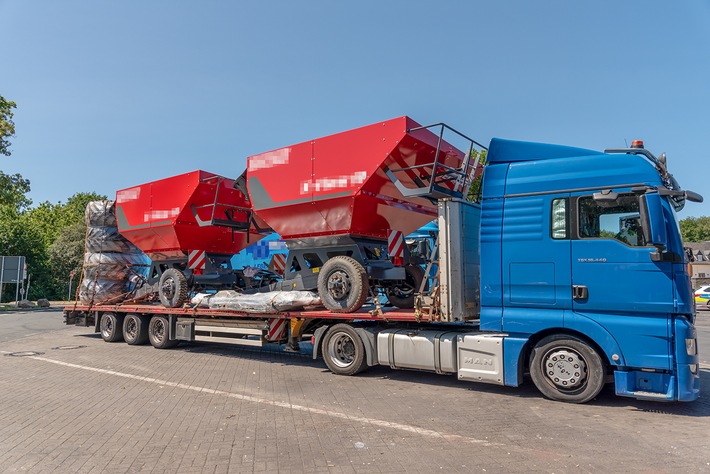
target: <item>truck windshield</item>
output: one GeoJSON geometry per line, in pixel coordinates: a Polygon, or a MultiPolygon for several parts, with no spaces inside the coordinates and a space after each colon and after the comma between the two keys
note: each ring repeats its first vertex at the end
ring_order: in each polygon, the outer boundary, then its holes
{"type": "Polygon", "coordinates": [[[630,246],[646,246],[646,239],[641,228],[638,196],[630,195],[621,195],[613,202],[597,202],[590,196],[578,198],[579,224],[579,238],[594,238],[613,239],[630,246]]]}

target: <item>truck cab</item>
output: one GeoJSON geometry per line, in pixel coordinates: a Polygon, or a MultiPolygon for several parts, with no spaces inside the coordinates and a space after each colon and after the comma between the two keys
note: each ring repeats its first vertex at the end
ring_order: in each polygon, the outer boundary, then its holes
{"type": "Polygon", "coordinates": [[[607,381],[613,380],[617,394],[643,399],[694,400],[699,396],[699,380],[692,287],[676,214],[687,200],[703,200],[695,193],[682,191],[666,168],[665,155],[657,158],[641,146],[602,152],[563,146],[493,139],[488,153],[482,193],[480,247],[481,256],[480,329],[505,333],[505,385],[519,385],[526,367],[537,386],[549,398],[582,403],[594,397],[607,381]]]}

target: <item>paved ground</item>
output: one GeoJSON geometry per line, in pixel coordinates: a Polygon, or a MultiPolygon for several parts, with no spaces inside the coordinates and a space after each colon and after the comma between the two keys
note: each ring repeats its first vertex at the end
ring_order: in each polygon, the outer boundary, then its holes
{"type": "MultiPolygon", "coordinates": [[[[595,402],[581,406],[556,403],[543,399],[531,384],[517,389],[457,382],[453,377],[376,368],[356,377],[336,377],[326,370],[324,364],[305,355],[214,344],[187,345],[166,351],[120,343],[106,344],[88,328],[60,328],[61,312],[28,314],[23,328],[14,327],[14,336],[0,339],[0,464],[5,472],[380,472],[710,472],[710,370],[704,338],[700,343],[704,361],[702,387],[706,398],[690,404],[662,404],[619,398],[606,389],[595,402]]],[[[710,313],[699,322],[701,337],[710,339],[710,313]]],[[[0,313],[0,335],[17,322],[0,313]]]]}

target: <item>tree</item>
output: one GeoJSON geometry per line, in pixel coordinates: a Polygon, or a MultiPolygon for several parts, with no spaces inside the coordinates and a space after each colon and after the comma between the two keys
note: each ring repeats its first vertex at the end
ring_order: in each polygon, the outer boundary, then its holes
{"type": "Polygon", "coordinates": [[[63,228],[49,248],[49,265],[53,290],[61,293],[62,300],[67,293],[67,288],[70,272],[74,272],[75,277],[74,284],[78,285],[84,260],[84,244],[86,233],[86,224],[83,222],[78,222],[63,228]]]}
{"type": "Polygon", "coordinates": [[[684,242],[702,242],[710,240],[710,217],[704,217],[689,217],[681,220],[680,223],[681,234],[684,242]]]}
{"type": "Polygon", "coordinates": [[[80,271],[82,265],[85,234],[84,212],[89,201],[106,199],[106,196],[93,193],[77,193],[70,197],[67,202],[54,204],[46,201],[33,208],[21,213],[20,223],[39,236],[40,243],[34,242],[41,250],[41,257],[31,263],[28,257],[28,266],[35,282],[31,288],[32,298],[42,297],[53,299],[63,299],[66,295],[66,288],[70,270],[80,271]]]}
{"type": "Polygon", "coordinates": [[[32,202],[26,195],[30,190],[30,181],[25,179],[19,174],[7,175],[0,170],[0,206],[8,206],[20,211],[24,210],[30,206],[32,202]]]}
{"type": "Polygon", "coordinates": [[[32,282],[28,299],[36,299],[42,297],[52,299],[66,298],[69,273],[73,269],[77,276],[83,262],[83,254],[85,233],[84,212],[88,201],[106,199],[105,196],[94,193],[76,193],[64,203],[60,202],[55,204],[46,201],[33,208],[28,208],[30,202],[26,195],[30,188],[29,181],[23,179],[18,175],[10,177],[3,174],[7,178],[5,183],[14,183],[11,193],[9,188],[0,190],[0,196],[6,196],[5,200],[0,202],[0,254],[25,256],[32,282]]]}
{"type": "Polygon", "coordinates": [[[0,153],[6,156],[10,156],[11,152],[9,151],[9,147],[11,144],[8,139],[15,135],[15,125],[12,119],[14,115],[12,109],[16,108],[16,102],[8,101],[0,94],[0,153]]]}
{"type": "Polygon", "coordinates": [[[471,202],[480,202],[482,189],[483,168],[486,164],[487,150],[484,149],[480,151],[476,150],[472,150],[471,163],[475,162],[477,156],[479,160],[479,168],[475,172],[474,177],[467,196],[467,200],[471,202]]]}

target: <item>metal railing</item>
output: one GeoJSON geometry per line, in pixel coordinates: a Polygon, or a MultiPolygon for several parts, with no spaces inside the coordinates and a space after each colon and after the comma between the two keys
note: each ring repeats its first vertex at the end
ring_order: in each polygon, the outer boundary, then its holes
{"type": "Polygon", "coordinates": [[[407,133],[439,127],[436,151],[433,162],[401,168],[385,168],[385,172],[404,197],[424,197],[434,200],[444,197],[465,197],[467,193],[479,163],[480,153],[475,149],[474,145],[483,150],[488,150],[485,146],[443,123],[435,124],[408,129],[407,133]],[[459,167],[452,167],[441,162],[440,157],[445,152],[442,152],[442,143],[444,143],[444,133],[447,129],[467,141],[470,145],[459,167]],[[412,180],[418,187],[406,187],[396,174],[429,169],[428,173],[419,173],[412,180]]]}

